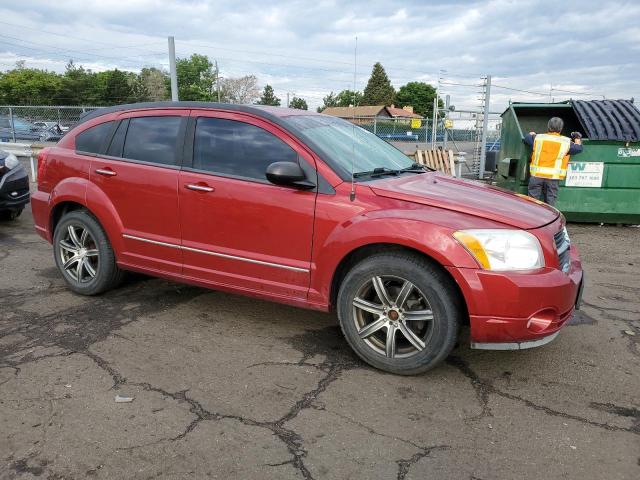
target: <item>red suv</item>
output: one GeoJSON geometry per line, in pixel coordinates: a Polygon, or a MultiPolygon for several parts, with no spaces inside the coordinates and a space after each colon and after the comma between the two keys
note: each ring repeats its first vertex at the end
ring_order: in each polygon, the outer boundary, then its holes
{"type": "Polygon", "coordinates": [[[561,214],[555,209],[505,191],[426,170],[392,146],[372,134],[341,119],[300,110],[191,102],[122,105],[93,111],[57,144],[39,155],[38,191],[33,194],[32,207],[38,234],[53,244],[56,264],[72,291],[86,295],[99,294],[119,284],[124,269],[322,311],[336,311],[347,341],[359,356],[377,368],[400,374],[414,374],[429,369],[444,359],[455,345],[460,325],[470,323],[472,347],[488,349],[520,349],[549,343],[572,314],[579,297],[583,275],[576,249],[570,243],[561,214]]]}

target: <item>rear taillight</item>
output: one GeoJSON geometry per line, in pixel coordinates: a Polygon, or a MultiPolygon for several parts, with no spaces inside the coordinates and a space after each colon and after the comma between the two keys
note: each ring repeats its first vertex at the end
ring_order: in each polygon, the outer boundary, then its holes
{"type": "Polygon", "coordinates": [[[46,171],[47,149],[45,148],[40,151],[37,157],[37,182],[39,186],[44,180],[44,176],[46,171]]]}

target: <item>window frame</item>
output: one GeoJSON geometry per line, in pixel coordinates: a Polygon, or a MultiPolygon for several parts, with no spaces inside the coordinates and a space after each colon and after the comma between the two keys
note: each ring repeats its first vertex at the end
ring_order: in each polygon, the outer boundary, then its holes
{"type": "MultiPolygon", "coordinates": [[[[230,174],[195,168],[193,166],[195,143],[195,137],[197,120],[201,118],[208,118],[233,121],[250,125],[259,128],[276,137],[292,149],[297,155],[297,162],[308,177],[313,180],[316,185],[329,184],[325,181],[321,182],[314,160],[296,140],[277,126],[261,118],[246,114],[234,112],[195,110],[191,114],[185,137],[184,151],[183,155],[184,161],[182,170],[216,177],[232,179],[272,186],[278,188],[284,188],[280,185],[276,185],[265,178],[261,179],[239,175],[230,174]]],[[[313,192],[318,190],[318,186],[307,191],[313,192]]]]}
{"type": "Polygon", "coordinates": [[[107,136],[107,140],[101,151],[104,153],[96,154],[77,152],[76,153],[87,155],[112,161],[116,161],[144,165],[168,169],[177,170],[181,170],[184,160],[184,152],[185,134],[189,120],[189,116],[190,110],[186,109],[164,110],[155,110],[151,109],[126,112],[113,119],[114,125],[111,131],[107,136]],[[176,146],[176,164],[172,165],[127,158],[122,156],[117,156],[105,155],[110,147],[119,126],[122,122],[127,122],[127,130],[122,145],[122,155],[124,151],[124,145],[128,132],[130,120],[135,118],[150,117],[163,117],[165,116],[182,118],[179,125],[176,146]]]}

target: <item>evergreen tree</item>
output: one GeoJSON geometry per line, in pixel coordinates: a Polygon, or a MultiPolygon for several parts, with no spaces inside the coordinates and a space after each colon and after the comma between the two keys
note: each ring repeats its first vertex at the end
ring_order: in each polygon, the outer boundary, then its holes
{"type": "Polygon", "coordinates": [[[382,65],[378,61],[373,67],[372,72],[365,89],[362,101],[362,105],[380,105],[389,106],[395,102],[395,91],[382,65]]]}
{"type": "Polygon", "coordinates": [[[294,96],[291,100],[289,106],[291,108],[295,109],[308,110],[308,106],[306,101],[304,99],[294,96]]]}
{"type": "Polygon", "coordinates": [[[273,88],[267,84],[264,88],[261,98],[257,102],[258,105],[280,106],[281,102],[280,98],[275,96],[273,88]]]}
{"type": "Polygon", "coordinates": [[[332,90],[327,96],[323,97],[323,105],[318,107],[317,108],[317,112],[321,112],[327,108],[332,107],[338,106],[337,101],[336,94],[334,94],[332,90]]]}

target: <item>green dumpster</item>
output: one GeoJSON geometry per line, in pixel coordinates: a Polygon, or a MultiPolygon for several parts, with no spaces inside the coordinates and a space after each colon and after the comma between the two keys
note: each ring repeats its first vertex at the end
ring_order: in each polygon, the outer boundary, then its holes
{"type": "Polygon", "coordinates": [[[502,113],[501,146],[498,163],[497,185],[523,194],[527,193],[531,149],[522,142],[527,132],[545,133],[549,118],[557,116],[564,120],[563,135],[568,136],[575,130],[583,134],[583,152],[571,158],[566,179],[561,182],[556,206],[571,222],[640,223],[640,113],[631,100],[608,100],[578,101],[572,100],[560,103],[513,103],[502,113]]]}

